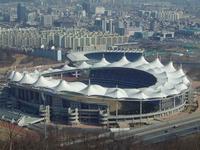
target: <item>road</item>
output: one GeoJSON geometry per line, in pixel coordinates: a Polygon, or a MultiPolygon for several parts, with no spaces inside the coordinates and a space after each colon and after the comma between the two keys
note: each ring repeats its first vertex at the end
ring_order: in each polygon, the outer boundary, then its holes
{"type": "Polygon", "coordinates": [[[158,124],[150,125],[148,126],[121,132],[113,133],[105,133],[98,136],[92,137],[87,138],[89,139],[78,139],[74,141],[69,142],[65,142],[63,141],[61,145],[63,146],[66,145],[70,145],[82,143],[87,141],[91,143],[96,140],[98,139],[102,139],[102,143],[100,144],[107,144],[118,141],[129,139],[133,139],[133,142],[137,143],[142,141],[146,143],[157,143],[174,138],[186,136],[195,133],[200,133],[200,114],[198,113],[194,113],[189,116],[185,118],[171,121],[163,122],[162,122],[158,124]]]}
{"type": "Polygon", "coordinates": [[[200,132],[200,118],[186,122],[181,123],[178,125],[170,126],[170,125],[166,127],[160,128],[156,130],[152,130],[149,132],[145,132],[137,134],[135,135],[137,136],[145,142],[154,143],[156,143],[171,139],[184,136],[195,133],[200,132]]]}
{"type": "Polygon", "coordinates": [[[141,128],[131,130],[127,132],[115,133],[114,136],[115,140],[120,140],[124,139],[133,138],[144,141],[145,142],[152,143],[156,143],[174,138],[180,137],[195,133],[200,132],[200,114],[198,113],[193,113],[195,114],[191,114],[190,116],[183,119],[176,120],[172,121],[164,122],[157,124],[148,126],[141,128]]]}

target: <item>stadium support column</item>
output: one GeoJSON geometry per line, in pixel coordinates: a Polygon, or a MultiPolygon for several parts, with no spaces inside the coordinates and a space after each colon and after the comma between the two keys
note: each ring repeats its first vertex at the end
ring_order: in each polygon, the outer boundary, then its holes
{"type": "Polygon", "coordinates": [[[181,106],[184,102],[185,98],[185,93],[184,93],[181,98],[181,106]]]}
{"type": "Polygon", "coordinates": [[[27,90],[28,94],[28,99],[29,103],[31,100],[31,93],[32,91],[31,90],[27,90]]]}
{"type": "MultiPolygon", "coordinates": [[[[163,111],[162,110],[162,99],[160,99],[159,102],[159,112],[163,111]]],[[[162,116],[161,112],[160,114],[160,118],[162,116]]]]}
{"type": "Polygon", "coordinates": [[[116,118],[118,115],[118,100],[116,100],[116,118]]]}
{"type": "Polygon", "coordinates": [[[159,110],[161,113],[162,107],[162,100],[163,99],[159,100],[159,110]]]}
{"type": "Polygon", "coordinates": [[[67,111],[68,113],[68,123],[72,125],[75,125],[79,123],[79,115],[78,108],[72,109],[69,107],[67,111]]]}
{"type": "Polygon", "coordinates": [[[19,88],[15,88],[16,96],[18,99],[19,97],[19,88]]]}
{"type": "Polygon", "coordinates": [[[140,124],[142,121],[142,98],[140,101],[140,124]]]}
{"type": "Polygon", "coordinates": [[[176,105],[176,98],[174,96],[174,102],[173,100],[174,107],[175,109],[176,105]]]}
{"type": "Polygon", "coordinates": [[[75,77],[78,78],[78,71],[75,71],[75,77]]]}
{"type": "MultiPolygon", "coordinates": [[[[174,109],[176,106],[176,97],[174,97],[174,102],[173,100],[174,109]]],[[[176,112],[176,110],[175,110],[171,112],[173,113],[172,114],[176,112]]]]}

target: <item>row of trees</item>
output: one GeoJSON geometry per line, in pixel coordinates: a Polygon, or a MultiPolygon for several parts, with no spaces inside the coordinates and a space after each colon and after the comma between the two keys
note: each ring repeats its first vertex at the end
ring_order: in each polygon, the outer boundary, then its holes
{"type": "Polygon", "coordinates": [[[79,131],[83,133],[83,135],[77,132],[72,136],[69,128],[65,128],[61,130],[57,128],[48,128],[48,137],[46,138],[41,134],[37,134],[38,136],[33,135],[35,134],[30,134],[30,132],[23,132],[27,129],[21,128],[13,124],[5,123],[0,122],[2,126],[8,128],[7,135],[7,140],[0,141],[0,150],[81,150],[94,150],[92,149],[99,150],[200,150],[200,134],[190,136],[185,138],[179,138],[177,137],[169,141],[166,141],[162,143],[152,144],[143,143],[143,142],[135,143],[136,139],[131,138],[123,140],[115,140],[111,137],[102,139],[96,138],[88,141],[87,138],[93,136],[95,136],[90,133],[79,131]],[[79,138],[84,140],[80,143],[72,144],[67,146],[66,143],[72,142],[79,138]]]}

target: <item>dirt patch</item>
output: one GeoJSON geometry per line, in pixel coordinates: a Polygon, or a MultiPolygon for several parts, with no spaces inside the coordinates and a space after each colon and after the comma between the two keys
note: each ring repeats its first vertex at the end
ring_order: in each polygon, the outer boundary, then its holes
{"type": "Polygon", "coordinates": [[[18,138],[26,136],[32,137],[34,139],[39,139],[39,134],[26,128],[20,127],[15,124],[7,123],[9,122],[0,121],[0,141],[4,141],[8,140],[10,135],[12,134],[13,138],[18,138]]]}
{"type": "Polygon", "coordinates": [[[2,49],[0,49],[0,67],[7,66],[8,66],[15,62],[16,58],[15,60],[15,57],[13,57],[12,53],[9,51],[2,49]]]}
{"type": "Polygon", "coordinates": [[[20,64],[22,65],[27,64],[31,64],[33,66],[44,65],[49,64],[53,64],[58,62],[48,59],[39,57],[27,56],[27,57],[22,60],[21,60],[20,64]]]}

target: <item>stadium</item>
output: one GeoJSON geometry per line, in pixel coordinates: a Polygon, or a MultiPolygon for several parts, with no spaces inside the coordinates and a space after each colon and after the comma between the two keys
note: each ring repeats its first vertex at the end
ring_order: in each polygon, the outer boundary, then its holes
{"type": "Polygon", "coordinates": [[[53,68],[43,71],[25,72],[21,73],[13,70],[8,77],[9,83],[8,83],[10,95],[9,95],[13,102],[16,109],[19,109],[24,112],[43,117],[45,116],[47,120],[71,124],[76,124],[81,123],[85,124],[108,125],[116,124],[119,122],[126,121],[132,123],[143,122],[147,122],[148,120],[170,115],[183,110],[187,103],[191,85],[189,80],[181,67],[175,68],[172,61],[165,65],[161,63],[158,57],[153,61],[149,62],[142,56],[131,62],[124,54],[118,61],[110,62],[103,55],[100,61],[91,64],[84,62],[71,66],[67,64],[60,68],[52,69],[53,68]]]}

